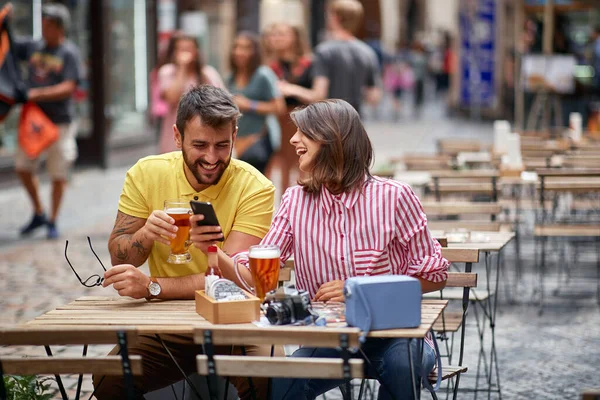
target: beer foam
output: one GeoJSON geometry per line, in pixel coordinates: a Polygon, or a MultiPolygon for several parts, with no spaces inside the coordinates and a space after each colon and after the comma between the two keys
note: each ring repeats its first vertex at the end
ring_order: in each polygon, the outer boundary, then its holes
{"type": "Polygon", "coordinates": [[[280,251],[277,249],[269,249],[253,248],[255,249],[251,249],[248,256],[257,259],[275,259],[280,257],[280,251]]]}
{"type": "Polygon", "coordinates": [[[190,214],[190,209],[188,208],[170,208],[166,210],[167,215],[168,214],[178,215],[181,214],[190,214]]]}

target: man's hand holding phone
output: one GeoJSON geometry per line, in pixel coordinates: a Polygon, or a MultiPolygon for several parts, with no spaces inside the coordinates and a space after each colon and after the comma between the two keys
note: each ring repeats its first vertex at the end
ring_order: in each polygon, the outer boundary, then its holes
{"type": "Polygon", "coordinates": [[[190,232],[190,241],[203,252],[206,253],[208,247],[218,241],[222,241],[225,239],[211,204],[194,201],[190,202],[194,214],[190,218],[191,227],[190,232]]]}

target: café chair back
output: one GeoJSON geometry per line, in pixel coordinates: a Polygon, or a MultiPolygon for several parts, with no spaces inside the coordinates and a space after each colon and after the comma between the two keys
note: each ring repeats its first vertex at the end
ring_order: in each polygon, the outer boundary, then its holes
{"type": "Polygon", "coordinates": [[[115,327],[86,327],[78,328],[57,326],[38,327],[16,326],[8,326],[0,327],[0,346],[43,346],[48,356],[42,357],[0,356],[0,399],[6,398],[4,383],[1,375],[55,375],[62,399],[69,399],[60,378],[61,374],[80,374],[76,395],[79,399],[83,374],[106,375],[123,375],[127,386],[128,398],[135,399],[133,376],[138,376],[142,374],[142,358],[136,355],[128,356],[127,346],[137,342],[137,333],[135,329],[115,327]],[[91,357],[86,356],[88,345],[110,345],[118,344],[121,348],[120,355],[113,356],[91,357]],[[84,345],[84,351],[82,356],[52,356],[51,345],[84,345]]]}

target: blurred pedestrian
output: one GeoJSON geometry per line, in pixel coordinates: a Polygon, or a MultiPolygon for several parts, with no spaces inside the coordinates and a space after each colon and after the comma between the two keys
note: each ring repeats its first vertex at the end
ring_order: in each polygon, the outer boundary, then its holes
{"type": "Polygon", "coordinates": [[[160,141],[163,119],[169,111],[169,105],[162,97],[158,77],[158,72],[160,67],[168,62],[167,59],[167,47],[163,45],[158,47],[158,59],[159,61],[155,67],[151,70],[149,79],[150,89],[150,106],[149,110],[150,122],[155,129],[157,139],[160,141]]]}
{"type": "Polygon", "coordinates": [[[414,85],[414,112],[416,116],[420,115],[424,99],[424,84],[427,65],[427,58],[422,44],[418,41],[414,41],[411,47],[410,58],[410,63],[413,71],[415,84],[414,85]]]}
{"type": "MultiPolygon", "coordinates": [[[[70,14],[68,8],[61,4],[47,4],[42,9],[42,41],[29,38],[16,38],[14,45],[15,54],[18,59],[28,62],[27,93],[23,93],[23,101],[34,102],[59,129],[59,138],[36,159],[31,159],[20,146],[17,148],[15,164],[16,171],[31,200],[35,212],[28,225],[21,229],[21,236],[29,235],[40,227],[47,226],[47,237],[52,240],[59,237],[56,221],[67,183],[69,171],[78,154],[76,140],[77,124],[72,100],[72,96],[81,78],[81,63],[79,51],[73,43],[65,38],[70,22],[70,14]],[[46,166],[52,182],[52,199],[50,217],[46,216],[39,197],[38,179],[35,173],[42,156],[46,156],[46,166]]],[[[8,7],[13,7],[9,2],[8,7]]]]}
{"type": "Polygon", "coordinates": [[[285,103],[276,83],[277,79],[273,72],[269,67],[262,65],[260,45],[258,36],[250,32],[240,32],[235,39],[230,54],[230,65],[232,73],[226,81],[228,89],[234,96],[234,100],[243,114],[238,123],[239,128],[235,142],[235,150],[238,159],[248,162],[263,173],[273,153],[273,144],[269,136],[269,130],[266,117],[270,114],[282,114],[285,110],[285,103]]]}
{"type": "Polygon", "coordinates": [[[402,97],[405,92],[412,89],[414,84],[414,76],[409,61],[409,52],[406,43],[399,43],[397,47],[396,53],[389,58],[384,70],[384,86],[387,92],[392,96],[394,105],[394,118],[396,121],[400,118],[402,109],[402,97]]]}
{"type": "Polygon", "coordinates": [[[177,107],[180,98],[189,88],[201,84],[207,84],[221,88],[225,87],[222,78],[216,70],[209,65],[205,64],[197,41],[195,37],[179,33],[173,36],[169,43],[164,63],[158,70],[158,85],[161,99],[166,102],[168,109],[162,119],[159,146],[160,153],[164,153],[178,150],[173,139],[173,127],[175,123],[177,107]]]}
{"type": "Polygon", "coordinates": [[[272,25],[272,41],[274,61],[269,65],[279,79],[279,88],[285,97],[287,112],[280,116],[281,136],[282,145],[277,158],[281,171],[281,191],[285,191],[290,185],[290,175],[292,170],[297,171],[296,155],[293,147],[288,144],[297,129],[288,115],[294,108],[310,102],[310,96],[303,96],[312,86],[312,62],[304,33],[298,27],[283,23],[272,25]]]}
{"type": "Polygon", "coordinates": [[[444,32],[442,43],[435,53],[435,68],[431,68],[435,76],[436,84],[436,90],[438,93],[445,94],[449,88],[449,80],[451,72],[453,55],[452,54],[452,46],[451,37],[448,32],[444,32]]]}
{"type": "Polygon", "coordinates": [[[275,61],[275,57],[273,47],[273,31],[277,24],[278,23],[274,23],[267,26],[262,30],[260,38],[260,46],[262,53],[262,61],[265,65],[269,65],[275,61]]]}
{"type": "Polygon", "coordinates": [[[376,54],[369,46],[355,37],[357,31],[363,19],[364,11],[362,4],[357,0],[335,0],[329,3],[327,10],[327,26],[330,39],[315,48],[313,59],[313,87],[306,97],[311,102],[328,98],[337,98],[345,100],[360,112],[364,94],[367,101],[372,104],[378,103],[381,93],[379,88],[380,80],[380,71],[376,54]]]}

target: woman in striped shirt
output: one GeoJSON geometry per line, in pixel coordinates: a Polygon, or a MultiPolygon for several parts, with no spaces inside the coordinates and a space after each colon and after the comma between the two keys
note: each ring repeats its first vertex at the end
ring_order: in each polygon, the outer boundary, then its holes
{"type": "MultiPolygon", "coordinates": [[[[369,170],[373,155],[372,145],[356,111],[350,104],[342,100],[327,100],[314,103],[290,114],[298,130],[289,142],[295,147],[300,170],[307,172],[308,178],[286,191],[269,231],[261,243],[279,245],[282,262],[294,255],[297,288],[309,291],[314,301],[344,301],[343,289],[345,280],[350,277],[392,274],[413,276],[420,280],[423,292],[439,290],[445,286],[449,262],[441,256],[441,247],[430,235],[420,201],[408,185],[371,176],[369,170]]],[[[369,339],[361,346],[379,374],[385,387],[391,391],[395,399],[411,398],[412,390],[406,339],[369,339]]],[[[300,379],[278,379],[274,382],[273,399],[312,399],[342,383],[334,380],[300,379]]],[[[340,357],[336,349],[317,349],[304,347],[294,352],[293,357],[340,357]]],[[[425,371],[431,371],[435,362],[435,354],[430,341],[426,340],[423,362],[425,371]]],[[[416,375],[420,380],[421,360],[414,359],[416,375]]],[[[391,398],[385,389],[380,389],[379,399],[391,398]]],[[[417,342],[413,341],[413,354],[418,354],[417,342]]]]}

